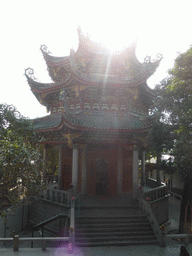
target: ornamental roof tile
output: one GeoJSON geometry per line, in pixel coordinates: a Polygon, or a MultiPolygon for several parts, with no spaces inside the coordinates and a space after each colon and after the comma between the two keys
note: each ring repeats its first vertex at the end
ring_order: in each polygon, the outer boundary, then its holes
{"type": "Polygon", "coordinates": [[[40,118],[39,118],[32,120],[34,126],[36,130],[43,129],[50,129],[57,128],[62,122],[62,115],[60,114],[53,114],[55,115],[50,115],[40,118]]]}
{"type": "Polygon", "coordinates": [[[62,125],[62,120],[64,120],[66,128],[69,127],[74,130],[78,129],[89,130],[119,130],[127,132],[134,130],[141,130],[150,128],[153,122],[156,117],[155,115],[142,117],[136,115],[130,114],[126,114],[116,113],[112,114],[100,112],[97,113],[84,111],[77,115],[70,115],[63,112],[63,119],[61,114],[54,114],[41,118],[37,119],[33,121],[35,129],[38,130],[47,130],[56,128],[62,125]]]}

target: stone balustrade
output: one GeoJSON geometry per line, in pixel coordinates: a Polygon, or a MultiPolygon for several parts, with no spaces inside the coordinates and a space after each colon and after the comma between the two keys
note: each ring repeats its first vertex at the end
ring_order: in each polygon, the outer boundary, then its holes
{"type": "Polygon", "coordinates": [[[43,199],[58,203],[65,204],[65,205],[69,205],[70,201],[70,192],[61,190],[53,189],[48,189],[44,191],[43,199]]]}
{"type": "Polygon", "coordinates": [[[152,201],[153,201],[166,196],[168,195],[168,187],[165,185],[163,185],[158,187],[145,191],[144,192],[143,199],[147,200],[145,199],[149,198],[151,202],[152,201]]]}

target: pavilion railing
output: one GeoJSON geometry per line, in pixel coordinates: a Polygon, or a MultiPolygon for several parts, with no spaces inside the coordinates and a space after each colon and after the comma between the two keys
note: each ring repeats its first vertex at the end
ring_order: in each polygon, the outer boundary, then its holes
{"type": "Polygon", "coordinates": [[[168,187],[165,185],[161,185],[161,186],[151,189],[147,191],[143,192],[143,199],[145,199],[149,198],[151,202],[152,201],[153,201],[164,197],[168,195],[168,187]]]}
{"type": "MultiPolygon", "coordinates": [[[[59,219],[60,221],[59,227],[61,227],[61,220],[63,217],[65,221],[64,230],[64,235],[68,234],[67,233],[67,227],[68,219],[68,215],[64,213],[61,213],[57,215],[48,219],[49,220],[42,221],[42,222],[38,224],[33,227],[32,228],[32,238],[34,234],[34,232],[35,230],[42,229],[42,233],[41,231],[42,237],[44,237],[45,226],[59,219]]],[[[33,248],[33,240],[31,243],[31,248],[33,248]]],[[[59,231],[62,232],[62,230],[59,231]]]]}
{"type": "Polygon", "coordinates": [[[41,228],[42,228],[42,236],[43,236],[44,230],[44,226],[52,221],[54,221],[59,218],[64,217],[67,219],[69,216],[70,218],[69,237],[18,237],[20,236],[15,234],[13,238],[0,238],[0,242],[13,241],[13,249],[14,251],[18,251],[19,249],[19,242],[22,241],[31,241],[31,247],[33,247],[33,242],[42,241],[42,250],[45,251],[46,249],[46,242],[51,241],[56,241],[71,242],[72,246],[72,248],[74,248],[75,242],[75,207],[76,201],[74,197],[72,197],[71,199],[70,197],[71,205],[70,210],[68,215],[62,213],[41,223],[37,225],[33,228],[35,230],[41,228]]]}
{"type": "Polygon", "coordinates": [[[139,200],[140,208],[145,211],[147,215],[154,232],[154,234],[155,234],[160,245],[164,247],[165,245],[165,237],[163,232],[161,232],[159,225],[155,216],[151,208],[151,206],[150,202],[142,199],[139,200]]]}
{"type": "Polygon", "coordinates": [[[159,186],[157,182],[158,181],[154,179],[149,177],[149,178],[146,179],[146,186],[151,188],[155,188],[159,187],[159,186]]]}
{"type": "Polygon", "coordinates": [[[13,240],[13,249],[14,251],[18,251],[19,249],[19,242],[26,241],[33,242],[37,241],[36,242],[42,241],[42,250],[45,251],[46,249],[46,242],[51,241],[59,241],[68,242],[70,241],[70,237],[19,237],[19,235],[16,235],[12,238],[0,238],[0,243],[1,241],[4,242],[10,241],[11,243],[13,240]]]}
{"type": "MultiPolygon", "coordinates": [[[[168,206],[168,187],[164,184],[162,182],[161,186],[150,189],[147,189],[146,191],[141,188],[139,190],[138,196],[140,208],[145,211],[150,221],[157,238],[160,244],[163,246],[165,245],[165,238],[164,233],[160,230],[160,226],[168,221],[169,217],[168,206]]],[[[153,187],[156,185],[154,183],[150,185],[153,187]]]]}
{"type": "Polygon", "coordinates": [[[58,203],[65,204],[65,205],[69,205],[70,201],[71,193],[67,191],[60,190],[54,189],[47,189],[46,191],[45,189],[43,196],[42,194],[43,199],[58,203]]]}

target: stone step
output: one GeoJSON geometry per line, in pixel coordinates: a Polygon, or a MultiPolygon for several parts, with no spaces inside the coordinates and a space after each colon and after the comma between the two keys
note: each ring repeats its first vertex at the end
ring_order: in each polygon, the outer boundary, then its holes
{"type": "Polygon", "coordinates": [[[120,232],[123,233],[134,232],[138,232],[138,233],[142,231],[143,232],[151,232],[152,230],[151,226],[149,224],[147,225],[142,227],[142,230],[140,226],[134,226],[134,225],[130,227],[121,227],[121,229],[118,227],[109,227],[104,229],[103,227],[99,228],[81,228],[76,227],[76,233],[77,235],[83,233],[86,235],[87,234],[89,236],[93,234],[97,234],[102,233],[102,234],[111,233],[116,233],[120,232]]]}
{"type": "Polygon", "coordinates": [[[82,232],[82,233],[77,232],[76,234],[76,238],[77,238],[89,237],[91,239],[92,237],[96,238],[97,237],[103,237],[108,238],[112,236],[119,237],[123,237],[142,236],[154,236],[153,230],[136,230],[132,231],[126,230],[128,231],[108,232],[94,232],[94,231],[90,233],[86,233],[82,232]]]}
{"type": "Polygon", "coordinates": [[[76,242],[76,245],[80,247],[94,247],[111,246],[128,246],[145,245],[153,245],[158,244],[157,240],[155,239],[151,239],[147,241],[146,240],[140,241],[133,240],[119,241],[113,240],[115,241],[101,241],[93,243],[91,242],[76,242]]]}
{"type": "Polygon", "coordinates": [[[121,246],[126,245],[153,244],[157,244],[157,240],[150,224],[147,217],[144,212],[139,209],[138,202],[129,200],[124,200],[126,198],[119,197],[121,203],[124,201],[124,204],[118,206],[117,202],[110,202],[109,198],[100,202],[96,198],[93,203],[89,200],[85,203],[86,200],[82,202],[79,206],[79,214],[76,220],[76,242],[78,246],[114,246],[118,245],[121,246]]]}
{"type": "Polygon", "coordinates": [[[80,208],[80,209],[75,212],[77,212],[79,217],[88,217],[92,216],[97,217],[95,216],[103,217],[101,216],[109,217],[120,216],[118,217],[125,216],[139,216],[143,215],[143,211],[142,211],[138,209],[129,209],[125,208],[125,209],[114,207],[116,208],[86,208],[84,209],[80,208]]]}
{"type": "Polygon", "coordinates": [[[136,222],[122,223],[114,223],[116,222],[110,223],[86,223],[80,224],[82,223],[77,223],[77,227],[80,229],[81,228],[96,228],[96,229],[100,228],[117,227],[122,228],[126,226],[127,227],[131,227],[136,226],[145,227],[149,225],[151,225],[147,222],[142,222],[138,221],[140,222],[136,222]]]}
{"type": "Polygon", "coordinates": [[[80,224],[87,223],[98,223],[98,221],[104,223],[122,222],[127,223],[125,222],[130,222],[147,221],[147,219],[146,215],[135,216],[133,215],[131,216],[111,216],[105,217],[107,216],[103,217],[105,216],[98,217],[100,216],[79,217],[76,221],[76,223],[82,223],[80,224]]]}
{"type": "Polygon", "coordinates": [[[106,197],[87,196],[80,196],[78,199],[78,204],[82,207],[98,207],[100,206],[105,208],[106,207],[110,207],[114,206],[114,207],[118,206],[122,207],[125,206],[138,207],[138,202],[130,197],[129,197],[126,195],[118,195],[120,196],[106,197]]]}
{"type": "Polygon", "coordinates": [[[90,242],[106,241],[123,240],[148,240],[153,239],[155,238],[154,234],[150,235],[146,234],[148,235],[144,236],[139,234],[138,235],[126,236],[122,234],[123,235],[119,236],[111,234],[110,236],[102,236],[94,237],[96,236],[86,237],[79,237],[76,239],[80,242],[81,241],[83,242],[88,240],[90,242]]]}

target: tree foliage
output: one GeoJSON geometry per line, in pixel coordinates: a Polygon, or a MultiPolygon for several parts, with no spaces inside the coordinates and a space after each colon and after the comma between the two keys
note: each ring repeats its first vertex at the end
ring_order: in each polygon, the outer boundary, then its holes
{"type": "Polygon", "coordinates": [[[161,160],[161,154],[168,151],[172,148],[173,144],[172,136],[170,126],[161,121],[160,120],[160,115],[159,118],[154,124],[148,136],[148,141],[152,155],[156,157],[157,159],[156,163],[157,177],[157,182],[160,186],[161,181],[160,180],[161,160]]]}
{"type": "Polygon", "coordinates": [[[164,111],[164,117],[167,123],[171,127],[172,133],[174,136],[173,142],[174,141],[173,153],[175,161],[175,165],[180,173],[183,180],[186,181],[191,178],[192,170],[192,47],[185,52],[181,54],[176,58],[174,66],[169,72],[169,77],[161,82],[161,84],[157,87],[159,95],[161,96],[161,111],[164,111]]]}
{"type": "Polygon", "coordinates": [[[42,159],[40,151],[40,146],[38,146],[40,139],[34,130],[31,122],[25,118],[21,116],[19,112],[12,106],[4,104],[0,104],[0,173],[0,200],[1,206],[0,211],[5,207],[9,205],[16,205],[23,196],[29,199],[33,196],[36,196],[42,188],[41,177],[42,163],[42,159]]]}

